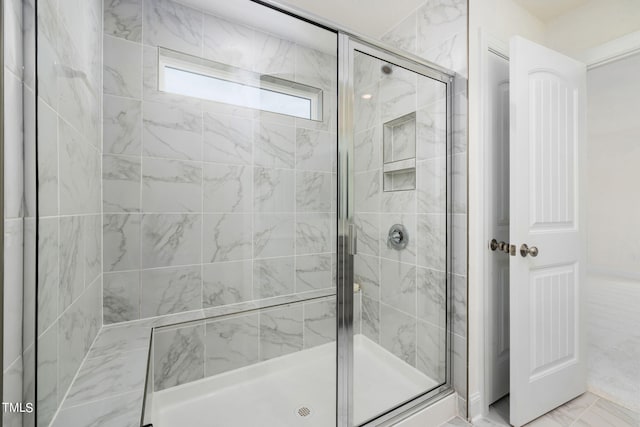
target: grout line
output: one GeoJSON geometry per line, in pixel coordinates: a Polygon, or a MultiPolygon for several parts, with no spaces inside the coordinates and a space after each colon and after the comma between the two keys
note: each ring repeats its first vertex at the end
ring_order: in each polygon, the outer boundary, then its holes
{"type": "MultiPolygon", "coordinates": [[[[595,394],[593,395],[597,397],[596,398],[593,403],[586,408],[574,419],[570,425],[570,426],[574,426],[582,417],[584,415],[594,406],[596,405],[596,404],[601,398],[595,394]]],[[[566,406],[566,404],[562,406],[566,406]]]]}

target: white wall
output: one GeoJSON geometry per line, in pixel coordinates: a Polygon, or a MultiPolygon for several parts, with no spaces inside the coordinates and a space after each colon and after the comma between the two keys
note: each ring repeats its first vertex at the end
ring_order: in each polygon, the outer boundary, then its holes
{"type": "Polygon", "coordinates": [[[589,389],[633,409],[640,409],[640,226],[640,197],[637,192],[640,179],[640,124],[637,119],[640,108],[640,53],[630,57],[590,70],[588,76],[588,261],[589,274],[587,299],[588,303],[589,389]]]}

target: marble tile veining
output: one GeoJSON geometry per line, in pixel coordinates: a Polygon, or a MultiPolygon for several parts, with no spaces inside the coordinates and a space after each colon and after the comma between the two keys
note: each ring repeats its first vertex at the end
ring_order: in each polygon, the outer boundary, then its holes
{"type": "Polygon", "coordinates": [[[37,158],[38,172],[38,202],[39,214],[42,216],[48,216],[57,215],[59,205],[58,194],[59,172],[58,158],[57,119],[56,113],[42,99],[38,99],[38,135],[37,142],[38,154],[37,158]]]}
{"type": "Polygon", "coordinates": [[[81,368],[75,381],[64,402],[64,407],[66,408],[113,396],[134,390],[142,390],[144,386],[148,350],[142,349],[136,351],[117,355],[91,359],[87,360],[81,368]]]}
{"type": "Polygon", "coordinates": [[[91,215],[83,217],[83,226],[84,262],[84,284],[87,288],[102,272],[102,215],[91,215]]]}
{"type": "Polygon", "coordinates": [[[60,214],[69,215],[92,213],[100,213],[101,204],[99,187],[101,182],[101,157],[96,148],[90,145],[84,137],[63,120],[59,119],[58,123],[59,139],[59,156],[60,174],[59,178],[60,204],[60,214]]]}
{"type": "Polygon", "coordinates": [[[318,171],[331,172],[336,170],[337,154],[337,149],[336,134],[328,132],[306,129],[296,128],[296,169],[301,170],[318,171]]]}
{"type": "Polygon", "coordinates": [[[381,160],[382,134],[380,126],[376,126],[356,133],[354,141],[355,151],[354,168],[355,172],[362,172],[379,169],[381,166],[381,160]]]}
{"type": "Polygon", "coordinates": [[[140,268],[140,215],[132,214],[105,214],[103,221],[103,230],[104,272],[120,271],[140,268]]]}
{"type": "Polygon", "coordinates": [[[104,36],[104,64],[103,79],[104,93],[132,98],[140,99],[142,95],[142,46],[136,43],[132,43],[125,40],[108,36],[104,36]]]}
{"type": "Polygon", "coordinates": [[[331,252],[336,247],[335,238],[335,215],[324,213],[311,213],[307,214],[296,214],[296,238],[295,243],[297,255],[315,253],[322,253],[331,252]]]}
{"type": "Polygon", "coordinates": [[[142,144],[142,107],[140,101],[112,96],[104,95],[103,104],[103,153],[117,154],[140,155],[142,144]]]}
{"type": "Polygon", "coordinates": [[[57,352],[58,340],[58,323],[56,322],[38,338],[38,345],[41,350],[37,353],[38,384],[36,402],[39,409],[37,415],[37,419],[38,425],[48,425],[57,410],[59,401],[58,398],[59,389],[58,384],[58,368],[59,364],[57,352]]]}
{"type": "Polygon", "coordinates": [[[416,26],[417,18],[416,13],[412,13],[400,23],[391,31],[386,34],[382,37],[382,41],[383,41],[395,47],[411,53],[415,53],[417,46],[417,41],[416,26]]]}
{"type": "Polygon", "coordinates": [[[260,316],[260,360],[266,360],[296,351],[301,350],[303,346],[303,311],[301,305],[297,305],[278,309],[261,311],[260,316]]]}
{"type": "Polygon", "coordinates": [[[142,37],[142,2],[139,0],[104,0],[104,32],[107,34],[133,41],[140,42],[142,37]]]}
{"type": "Polygon", "coordinates": [[[403,360],[412,366],[416,366],[416,320],[409,315],[399,311],[381,302],[380,313],[380,344],[395,355],[403,360]]]}
{"type": "Polygon", "coordinates": [[[237,303],[252,300],[253,277],[252,272],[253,267],[251,259],[242,261],[222,262],[203,265],[203,307],[205,308],[237,303]]]}
{"type": "Polygon", "coordinates": [[[262,258],[294,255],[294,214],[266,214],[254,214],[254,235],[253,239],[254,245],[254,258],[262,258]]]}
{"type": "Polygon", "coordinates": [[[380,267],[381,275],[381,301],[408,314],[415,316],[416,306],[416,267],[413,265],[400,263],[382,258],[380,267]]]}
{"type": "Polygon", "coordinates": [[[255,122],[254,127],[254,164],[259,166],[279,168],[287,168],[292,169],[295,165],[295,128],[288,126],[265,122],[255,122]]]}
{"type": "Polygon", "coordinates": [[[82,217],[64,217],[60,219],[60,247],[59,251],[60,267],[59,303],[58,304],[60,314],[81,294],[84,289],[84,249],[82,229],[82,217]]]}
{"type": "Polygon", "coordinates": [[[336,56],[305,47],[300,45],[296,45],[296,81],[313,87],[320,88],[326,91],[336,93],[337,87],[336,73],[334,71],[337,67],[337,60],[336,56]]]}
{"type": "Polygon", "coordinates": [[[253,282],[254,288],[253,293],[255,299],[264,298],[268,298],[282,295],[293,294],[295,285],[294,278],[294,257],[282,257],[280,258],[275,258],[259,260],[255,260],[253,264],[253,282]]]}
{"type": "Polygon", "coordinates": [[[120,352],[129,352],[148,348],[151,331],[148,325],[132,324],[107,326],[102,328],[95,341],[89,353],[88,359],[108,356],[120,352]]]}
{"type": "Polygon", "coordinates": [[[145,214],[142,219],[141,230],[142,264],[143,268],[163,267],[168,266],[199,264],[201,260],[202,216],[195,214],[145,214]]]}
{"type": "Polygon", "coordinates": [[[418,320],[417,327],[417,342],[416,346],[417,368],[431,378],[439,382],[444,382],[446,379],[446,362],[447,358],[446,339],[446,334],[445,329],[431,323],[418,320]]]}
{"type": "Polygon", "coordinates": [[[247,70],[252,69],[253,59],[251,53],[253,36],[254,30],[246,26],[234,23],[209,14],[205,14],[204,19],[204,43],[203,54],[205,58],[218,62],[227,64],[247,70]]]}
{"type": "Polygon", "coordinates": [[[323,289],[335,286],[332,276],[333,264],[332,255],[328,254],[322,254],[318,255],[296,256],[295,286],[296,292],[304,292],[316,289],[323,289]]]}
{"type": "Polygon", "coordinates": [[[295,68],[295,45],[293,42],[286,40],[259,31],[255,31],[253,39],[253,48],[252,55],[254,59],[253,67],[255,71],[262,73],[290,79],[294,78],[295,68]]]}
{"type": "Polygon", "coordinates": [[[99,317],[101,312],[100,301],[100,281],[96,280],[69,308],[60,318],[58,322],[58,347],[59,351],[58,360],[58,399],[60,404],[67,390],[71,386],[74,376],[80,367],[85,355],[89,350],[99,329],[101,321],[99,317]]]}
{"type": "Polygon", "coordinates": [[[155,159],[143,159],[142,164],[142,211],[147,212],[200,212],[202,208],[202,168],[201,163],[175,160],[155,159]]]}
{"type": "Polygon", "coordinates": [[[362,254],[369,255],[378,256],[380,252],[379,227],[379,214],[375,213],[358,213],[353,217],[358,230],[358,252],[362,254]]]}
{"type": "Polygon", "coordinates": [[[144,16],[144,28],[143,35],[145,44],[164,47],[200,56],[202,50],[203,32],[203,19],[202,12],[170,0],[144,0],[143,6],[144,16]]]}
{"type": "Polygon", "coordinates": [[[138,319],[140,316],[140,273],[137,271],[105,273],[103,279],[103,306],[104,324],[109,324],[138,319]]]}
{"type": "Polygon", "coordinates": [[[204,150],[204,160],[211,162],[231,164],[251,164],[253,153],[253,140],[252,121],[242,117],[227,117],[215,114],[209,112],[205,112],[203,126],[204,150]]]}
{"type": "Polygon", "coordinates": [[[38,263],[37,267],[39,272],[38,276],[37,291],[39,296],[38,301],[38,335],[42,333],[58,316],[59,270],[59,237],[58,218],[44,218],[39,221],[38,226],[39,235],[38,242],[38,263]]]}
{"type": "Polygon", "coordinates": [[[199,379],[204,377],[204,325],[200,324],[193,326],[188,326],[176,329],[170,329],[157,332],[154,339],[154,390],[159,391],[163,389],[199,379]]]}
{"type": "Polygon", "coordinates": [[[275,169],[255,167],[253,171],[253,178],[254,210],[260,212],[294,212],[294,192],[295,176],[292,170],[275,169]]]}
{"type": "Polygon", "coordinates": [[[447,307],[446,300],[447,285],[446,278],[446,273],[441,271],[418,267],[417,274],[417,315],[419,319],[424,320],[432,324],[437,325],[443,328],[446,326],[447,307]]]}
{"type": "Polygon", "coordinates": [[[89,425],[97,427],[135,427],[139,426],[143,392],[138,390],[109,398],[95,401],[85,404],[61,410],[53,423],[52,427],[64,427],[85,425],[89,425]]]}
{"type": "Polygon", "coordinates": [[[205,214],[203,218],[204,222],[203,227],[203,258],[206,263],[249,259],[252,257],[252,214],[205,214]]]}
{"type": "Polygon", "coordinates": [[[186,105],[167,104],[154,102],[143,102],[143,154],[148,156],[174,159],[193,160],[202,160],[202,136],[203,122],[202,115],[198,109],[192,106],[186,105]]]}
{"type": "Polygon", "coordinates": [[[369,256],[362,254],[357,254],[354,258],[354,274],[355,282],[359,284],[364,294],[369,297],[378,300],[380,297],[380,258],[373,256],[369,256]]]}
{"type": "Polygon", "coordinates": [[[313,302],[305,304],[304,309],[304,348],[309,348],[331,342],[336,340],[336,300],[328,300],[330,301],[313,302]]]}
{"type": "Polygon", "coordinates": [[[207,323],[205,343],[206,348],[205,375],[210,376],[259,362],[259,314],[251,314],[207,323]]]}
{"type": "Polygon", "coordinates": [[[141,317],[150,317],[194,310],[202,307],[201,296],[201,286],[202,280],[200,266],[194,267],[168,268],[149,270],[142,270],[140,279],[141,295],[140,307],[141,317]]]}
{"type": "Polygon", "coordinates": [[[379,343],[380,341],[380,304],[379,300],[373,299],[363,295],[362,298],[362,314],[361,325],[362,333],[374,342],[379,343]]]}
{"type": "Polygon", "coordinates": [[[103,155],[103,173],[102,177],[103,189],[103,212],[123,213],[126,212],[136,212],[140,210],[141,158],[129,156],[119,156],[103,155]]]}
{"type": "Polygon", "coordinates": [[[205,212],[250,212],[252,209],[252,203],[251,199],[252,191],[252,170],[249,166],[231,165],[213,165],[205,164],[203,167],[203,206],[205,212]]]}
{"type": "Polygon", "coordinates": [[[296,212],[330,212],[335,211],[335,201],[337,194],[334,183],[333,175],[329,173],[311,172],[297,172],[296,177],[296,212]]]}

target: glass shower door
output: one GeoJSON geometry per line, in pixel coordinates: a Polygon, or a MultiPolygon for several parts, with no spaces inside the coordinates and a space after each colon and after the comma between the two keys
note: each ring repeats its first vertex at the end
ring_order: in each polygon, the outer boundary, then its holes
{"type": "Polygon", "coordinates": [[[393,416],[394,410],[419,397],[426,399],[446,386],[448,379],[448,283],[447,279],[448,145],[448,75],[351,40],[350,45],[350,87],[348,91],[353,106],[352,115],[347,114],[352,123],[349,210],[348,215],[357,232],[357,250],[353,251],[354,296],[353,301],[353,367],[352,416],[354,425],[363,425],[375,419],[375,423],[393,416]]]}

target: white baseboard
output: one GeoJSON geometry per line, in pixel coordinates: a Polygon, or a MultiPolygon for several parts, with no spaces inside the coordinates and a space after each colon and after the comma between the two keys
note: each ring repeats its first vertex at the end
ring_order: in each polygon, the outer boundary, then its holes
{"type": "Polygon", "coordinates": [[[480,392],[475,392],[469,396],[469,403],[468,408],[469,414],[469,419],[473,420],[475,421],[483,416],[483,410],[481,402],[481,397],[480,392]]]}

